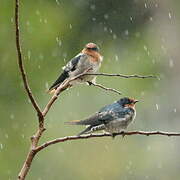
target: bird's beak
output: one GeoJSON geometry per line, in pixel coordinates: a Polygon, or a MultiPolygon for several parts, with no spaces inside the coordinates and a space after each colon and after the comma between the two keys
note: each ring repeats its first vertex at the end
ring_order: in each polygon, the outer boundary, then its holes
{"type": "Polygon", "coordinates": [[[134,100],[134,104],[135,104],[140,101],[138,100],[134,100]]]}

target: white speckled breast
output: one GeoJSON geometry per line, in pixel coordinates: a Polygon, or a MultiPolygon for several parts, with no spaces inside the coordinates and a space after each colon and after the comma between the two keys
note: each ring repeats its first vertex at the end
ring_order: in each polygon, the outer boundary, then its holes
{"type": "Polygon", "coordinates": [[[107,124],[106,125],[106,131],[112,133],[118,133],[122,131],[127,129],[128,125],[134,120],[136,115],[136,111],[134,109],[134,112],[130,113],[125,116],[125,118],[116,119],[112,121],[111,121],[107,124]]]}

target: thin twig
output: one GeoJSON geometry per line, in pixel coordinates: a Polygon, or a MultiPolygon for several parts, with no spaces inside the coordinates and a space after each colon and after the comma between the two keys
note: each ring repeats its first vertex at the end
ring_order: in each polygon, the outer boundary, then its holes
{"type": "MultiPolygon", "coordinates": [[[[157,78],[156,76],[150,75],[146,76],[136,75],[130,75],[116,74],[100,73],[86,73],[90,70],[88,68],[86,71],[72,78],[65,80],[56,90],[54,94],[44,109],[42,113],[44,117],[45,117],[48,112],[53,104],[57,99],[59,94],[70,86],[70,82],[71,82],[83,76],[87,75],[94,76],[92,75],[99,76],[110,76],[126,78],[143,78],[141,79],[148,78],[157,78]]],[[[120,94],[122,93],[116,90],[111,88],[107,88],[99,84],[92,83],[92,85],[97,86],[95,87],[103,88],[101,89],[112,91],[116,93],[120,94]]]]}
{"type": "Polygon", "coordinates": [[[43,116],[42,115],[41,111],[34,97],[33,96],[33,95],[29,86],[25,71],[24,66],[22,59],[22,55],[20,43],[20,37],[19,33],[20,35],[19,28],[19,0],[14,1],[16,2],[15,7],[15,19],[16,35],[16,45],[18,56],[18,63],[21,74],[23,81],[24,87],[26,91],[33,106],[37,112],[39,116],[43,116]]]}
{"type": "Polygon", "coordinates": [[[89,85],[94,85],[92,86],[98,87],[107,91],[110,91],[120,95],[123,94],[117,90],[112,88],[108,88],[100,84],[98,84],[93,82],[89,82],[88,81],[89,85]]]}
{"type": "MultiPolygon", "coordinates": [[[[51,145],[67,141],[83,139],[86,139],[98,137],[106,137],[113,136],[109,133],[100,133],[96,134],[92,134],[76,136],[68,136],[51,140],[39,146],[35,149],[36,152],[40,151],[45,148],[51,145]]],[[[129,131],[127,132],[121,132],[114,135],[116,136],[120,135],[124,136],[135,135],[140,135],[149,136],[153,135],[170,136],[180,136],[180,133],[178,132],[172,132],[156,131],[148,131],[150,132],[142,131],[129,131]]]]}
{"type": "Polygon", "coordinates": [[[89,75],[102,76],[116,77],[127,78],[139,78],[143,79],[148,78],[155,78],[159,79],[160,78],[154,75],[146,75],[148,76],[136,75],[137,74],[133,75],[129,75],[119,74],[115,74],[101,73],[88,73],[87,75],[87,73],[81,76],[89,75]]]}

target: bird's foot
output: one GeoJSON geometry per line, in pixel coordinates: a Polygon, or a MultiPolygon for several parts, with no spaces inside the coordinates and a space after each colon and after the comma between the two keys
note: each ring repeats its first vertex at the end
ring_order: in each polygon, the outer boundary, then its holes
{"type": "Polygon", "coordinates": [[[87,82],[89,86],[93,84],[91,81],[87,81],[87,82]]]}
{"type": "Polygon", "coordinates": [[[114,139],[117,134],[118,133],[112,133],[111,135],[113,139],[114,139]]]}
{"type": "Polygon", "coordinates": [[[122,138],[126,137],[125,136],[125,131],[121,131],[120,133],[122,134],[122,138]]]}

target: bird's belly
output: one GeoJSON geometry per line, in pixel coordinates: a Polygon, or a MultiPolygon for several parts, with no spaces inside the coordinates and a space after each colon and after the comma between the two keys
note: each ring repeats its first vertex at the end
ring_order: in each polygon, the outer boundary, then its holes
{"type": "Polygon", "coordinates": [[[118,133],[126,129],[130,122],[130,121],[123,120],[123,122],[121,118],[121,120],[116,119],[118,120],[114,120],[107,124],[106,125],[106,131],[112,133],[118,133]]]}
{"type": "MultiPolygon", "coordinates": [[[[86,69],[91,68],[87,73],[97,73],[98,69],[99,71],[100,64],[96,63],[92,63],[94,64],[90,64],[84,67],[79,68],[82,70],[80,71],[81,70],[76,70],[70,73],[70,78],[73,77],[74,77],[86,71],[86,69]]],[[[87,75],[83,76],[69,83],[72,85],[73,85],[86,82],[89,81],[93,81],[91,80],[95,79],[96,76],[90,75],[87,75]]]]}

